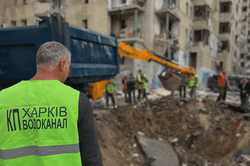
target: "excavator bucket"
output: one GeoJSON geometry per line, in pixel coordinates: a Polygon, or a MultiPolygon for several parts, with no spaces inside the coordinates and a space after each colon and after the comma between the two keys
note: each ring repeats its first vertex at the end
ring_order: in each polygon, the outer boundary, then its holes
{"type": "Polygon", "coordinates": [[[171,90],[169,91],[176,90],[179,88],[181,81],[181,77],[175,73],[173,72],[163,71],[165,72],[163,72],[158,76],[160,80],[162,85],[166,90],[171,90]]]}

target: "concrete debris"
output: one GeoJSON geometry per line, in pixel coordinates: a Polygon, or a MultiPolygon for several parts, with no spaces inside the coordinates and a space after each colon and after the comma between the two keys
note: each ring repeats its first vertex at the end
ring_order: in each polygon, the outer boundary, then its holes
{"type": "MultiPolygon", "coordinates": [[[[229,107],[218,104],[212,100],[206,98],[196,101],[189,101],[179,106],[179,100],[169,96],[152,101],[152,99],[145,104],[141,103],[135,106],[125,106],[113,111],[109,111],[105,114],[99,114],[97,122],[97,127],[99,132],[105,166],[124,166],[133,164],[135,166],[144,166],[148,164],[156,162],[161,155],[157,155],[147,154],[147,158],[141,151],[140,146],[134,146],[137,144],[136,137],[147,138],[147,150],[144,146],[144,150],[149,154],[148,149],[158,152],[160,146],[158,144],[163,143],[173,148],[179,159],[180,165],[195,166],[238,166],[240,162],[234,158],[234,154],[238,152],[240,148],[249,146],[250,142],[250,128],[249,121],[246,121],[242,113],[236,112],[229,107]],[[151,145],[151,141],[156,142],[155,144],[151,145]],[[206,110],[205,112],[198,110],[206,110]]],[[[241,152],[237,159],[246,154],[241,152]]]]}
{"type": "Polygon", "coordinates": [[[146,161],[147,160],[151,162],[147,164],[150,166],[180,166],[177,154],[176,153],[171,145],[165,142],[152,139],[138,135],[136,137],[139,144],[142,150],[146,157],[146,161]]]}

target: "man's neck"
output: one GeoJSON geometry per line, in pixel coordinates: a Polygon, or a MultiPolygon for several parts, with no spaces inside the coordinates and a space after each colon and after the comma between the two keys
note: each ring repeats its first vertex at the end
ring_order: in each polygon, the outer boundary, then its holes
{"type": "Polygon", "coordinates": [[[48,71],[42,70],[44,71],[38,71],[32,79],[33,80],[60,80],[57,75],[53,72],[52,71],[48,71]]]}

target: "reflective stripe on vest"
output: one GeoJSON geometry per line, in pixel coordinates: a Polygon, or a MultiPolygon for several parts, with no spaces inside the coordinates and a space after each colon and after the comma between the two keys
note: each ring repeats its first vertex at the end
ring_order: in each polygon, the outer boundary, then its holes
{"type": "Polygon", "coordinates": [[[0,140],[0,166],[14,166],[18,165],[33,166],[40,166],[42,162],[42,166],[66,166],[71,165],[78,166],[82,166],[81,156],[79,150],[78,119],[79,100],[80,92],[79,92],[64,84],[58,81],[53,80],[39,81],[31,80],[33,81],[23,81],[11,87],[0,92],[0,131],[1,135],[0,140]]]}
{"type": "Polygon", "coordinates": [[[19,157],[29,156],[32,155],[41,156],[52,155],[70,153],[79,153],[79,144],[73,144],[75,145],[70,145],[52,146],[43,146],[45,147],[34,146],[21,148],[8,150],[0,150],[0,159],[13,159],[19,157]]]}

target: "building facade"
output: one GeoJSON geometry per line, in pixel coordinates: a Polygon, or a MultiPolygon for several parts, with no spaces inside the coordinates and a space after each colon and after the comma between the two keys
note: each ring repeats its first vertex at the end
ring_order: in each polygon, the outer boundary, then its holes
{"type": "MultiPolygon", "coordinates": [[[[90,29],[94,31],[106,34],[110,34],[109,20],[109,16],[107,10],[108,6],[106,0],[62,0],[62,7],[60,11],[64,16],[67,22],[74,26],[81,28],[87,28],[91,27],[90,29]]],[[[0,27],[8,27],[25,26],[37,24],[39,20],[38,16],[45,16],[49,15],[52,11],[53,6],[50,0],[1,0],[0,3],[0,27]]]]}
{"type": "Polygon", "coordinates": [[[250,53],[249,55],[250,47],[250,5],[249,7],[250,3],[248,0],[239,0],[236,2],[233,1],[233,7],[234,5],[233,12],[235,17],[234,26],[234,38],[237,48],[236,52],[235,50],[235,55],[233,59],[233,72],[237,74],[249,75],[250,73],[250,53]]]}

